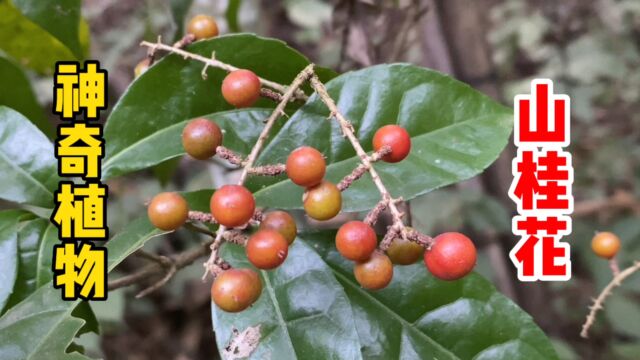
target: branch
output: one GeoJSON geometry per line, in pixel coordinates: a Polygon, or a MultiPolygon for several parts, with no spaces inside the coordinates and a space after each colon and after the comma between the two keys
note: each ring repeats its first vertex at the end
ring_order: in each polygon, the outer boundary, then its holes
{"type": "Polygon", "coordinates": [[[590,311],[582,328],[580,336],[584,338],[588,338],[588,331],[595,321],[595,317],[598,310],[603,309],[603,306],[606,299],[612,293],[613,289],[621,285],[622,281],[640,269],[640,261],[635,261],[633,265],[624,270],[614,277],[609,284],[608,284],[594,301],[593,305],[589,307],[590,311]]]}
{"type": "Polygon", "coordinates": [[[213,242],[213,238],[203,243],[199,247],[193,248],[182,253],[168,257],[160,257],[167,260],[155,261],[159,256],[138,252],[142,256],[154,261],[154,262],[146,266],[132,274],[113,280],[108,283],[108,290],[114,290],[123,287],[129,286],[140,282],[155,275],[164,273],[165,275],[160,281],[140,293],[135,297],[141,297],[155,290],[169,281],[176,271],[185,267],[191,264],[197,259],[203,256],[207,253],[209,245],[213,242]],[[172,272],[171,268],[175,269],[172,272]],[[166,263],[164,266],[162,262],[166,263]]]}
{"type": "Polygon", "coordinates": [[[576,216],[587,216],[604,210],[613,209],[628,209],[633,211],[638,214],[640,214],[640,203],[631,192],[623,190],[616,190],[612,196],[602,199],[586,200],[575,203],[573,215],[576,216]]]}
{"type": "MultiPolygon", "coordinates": [[[[180,55],[185,59],[190,58],[201,62],[205,64],[204,70],[209,66],[221,69],[230,72],[239,70],[239,68],[220,61],[215,59],[213,55],[209,58],[183,50],[175,46],[171,46],[161,43],[160,38],[156,43],[144,41],[139,44],[148,48],[155,53],[157,50],[161,50],[180,55]]],[[[288,88],[283,85],[260,77],[261,84],[284,94],[288,91],[288,88]]],[[[294,93],[287,98],[287,102],[292,98],[294,98],[306,101],[308,98],[301,89],[296,88],[294,93]]]]}
{"type": "MultiPolygon", "coordinates": [[[[370,174],[373,181],[381,194],[382,200],[386,202],[391,214],[393,220],[393,224],[389,231],[395,230],[400,234],[403,239],[407,240],[406,231],[402,219],[403,213],[399,211],[395,203],[390,194],[381,180],[377,172],[372,165],[369,157],[364,150],[354,134],[353,126],[351,124],[338,109],[334,101],[328,93],[325,87],[315,74],[310,79],[312,86],[329,109],[331,116],[337,120],[341,128],[343,133],[349,140],[360,158],[362,163],[370,174]]],[[[386,251],[391,242],[382,242],[380,245],[381,250],[386,251]]]]}
{"type": "MultiPolygon", "coordinates": [[[[262,147],[268,136],[271,129],[278,118],[282,115],[287,104],[295,94],[299,88],[313,73],[314,64],[310,64],[298,74],[291,84],[282,95],[282,98],[272,113],[267,119],[264,127],[252,149],[246,161],[237,185],[243,185],[260,152],[262,147]]],[[[217,231],[215,239],[211,246],[211,254],[209,258],[204,264],[206,270],[203,279],[207,276],[208,273],[216,274],[220,273],[218,252],[224,238],[224,234],[227,230],[225,226],[221,225],[217,231]]]]}
{"type": "MultiPolygon", "coordinates": [[[[338,183],[337,188],[341,191],[345,190],[352,185],[352,183],[361,178],[368,170],[367,164],[360,163],[350,174],[346,176],[338,183]]],[[[383,146],[380,150],[373,153],[369,156],[369,160],[371,163],[379,161],[383,157],[391,152],[391,148],[388,146],[383,146]]]]}

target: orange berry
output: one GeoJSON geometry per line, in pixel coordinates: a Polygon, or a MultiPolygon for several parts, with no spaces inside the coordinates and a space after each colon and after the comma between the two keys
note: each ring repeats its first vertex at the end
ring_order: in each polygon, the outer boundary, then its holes
{"type": "Polygon", "coordinates": [[[316,220],[327,220],[332,218],[340,212],[342,203],[341,193],[338,189],[335,184],[327,181],[323,181],[318,185],[307,189],[303,196],[303,206],[308,216],[316,220]]]}
{"type": "Polygon", "coordinates": [[[217,36],[219,32],[217,24],[214,18],[210,16],[201,14],[193,17],[189,22],[187,26],[187,33],[191,34],[195,36],[196,40],[206,39],[211,38],[217,36]]]}
{"type": "Polygon", "coordinates": [[[188,215],[188,205],[185,199],[177,193],[173,192],[165,192],[156,195],[149,204],[147,211],[150,222],[156,227],[164,231],[176,230],[186,222],[188,215]]]}
{"type": "Polygon", "coordinates": [[[204,160],[214,156],[216,152],[216,148],[222,144],[223,136],[221,129],[217,124],[204,118],[199,118],[189,122],[185,127],[182,133],[182,143],[185,150],[192,157],[199,160],[204,160]]]}
{"type": "Polygon", "coordinates": [[[307,187],[318,185],[322,180],[325,174],[326,168],[326,163],[322,154],[314,148],[306,146],[302,146],[294,150],[288,157],[286,163],[286,172],[291,181],[300,186],[307,187]]]}
{"type": "Polygon", "coordinates": [[[365,261],[371,256],[377,245],[377,238],[373,229],[367,224],[361,221],[349,221],[340,227],[336,235],[336,247],[342,256],[350,260],[357,261],[365,261]]]}
{"type": "Polygon", "coordinates": [[[242,185],[225,185],[213,193],[210,202],[210,209],[213,217],[218,223],[227,227],[237,227],[245,224],[250,220],[254,213],[255,209],[255,200],[252,193],[242,185]]]}
{"type": "Polygon", "coordinates": [[[616,255],[619,250],[620,246],[620,238],[613,233],[609,232],[599,232],[593,237],[591,245],[593,252],[598,256],[607,259],[611,259],[616,255]]]}
{"type": "Polygon", "coordinates": [[[247,308],[255,302],[260,296],[262,289],[262,284],[258,274],[254,271],[250,269],[230,269],[217,276],[211,287],[211,295],[212,299],[217,306],[223,310],[229,312],[239,312],[247,308]]]}
{"type": "Polygon", "coordinates": [[[230,72],[223,81],[221,91],[224,98],[228,103],[238,108],[244,108],[252,106],[260,97],[260,93],[261,83],[259,78],[254,72],[247,70],[241,69],[230,72]]]}
{"type": "Polygon", "coordinates": [[[354,267],[354,275],[359,284],[364,288],[370,290],[378,290],[386,287],[391,282],[393,275],[393,267],[392,263],[388,257],[377,251],[373,253],[369,259],[363,262],[356,263],[354,267]]]}
{"type": "Polygon", "coordinates": [[[277,231],[282,235],[283,235],[289,245],[294,241],[297,235],[297,226],[295,221],[292,216],[288,213],[284,211],[273,211],[266,214],[264,218],[260,224],[260,229],[269,229],[277,231]]]}
{"type": "Polygon", "coordinates": [[[379,151],[383,147],[388,145],[392,151],[381,159],[387,162],[394,163],[401,161],[409,154],[411,147],[411,137],[405,129],[397,125],[386,125],[377,130],[373,138],[373,147],[375,151],[379,151]]]}
{"type": "Polygon", "coordinates": [[[434,238],[434,243],[431,248],[424,253],[424,262],[429,271],[437,278],[443,280],[456,280],[462,278],[472,271],[476,263],[477,256],[475,246],[471,240],[463,234],[455,232],[450,232],[441,234],[434,238]]]}
{"type": "Polygon", "coordinates": [[[278,232],[274,230],[265,229],[259,230],[250,237],[246,245],[246,254],[249,261],[258,268],[263,269],[272,269],[277,267],[284,262],[288,254],[288,244],[285,238],[278,232]]]}

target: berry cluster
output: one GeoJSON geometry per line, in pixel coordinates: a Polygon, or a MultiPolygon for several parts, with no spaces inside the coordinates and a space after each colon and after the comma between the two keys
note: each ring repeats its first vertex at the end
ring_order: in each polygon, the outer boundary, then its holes
{"type": "MultiPolygon", "coordinates": [[[[350,221],[340,227],[335,237],[336,247],[342,256],[354,262],[354,276],[363,288],[374,290],[385,288],[393,278],[393,264],[404,265],[412,264],[422,257],[427,268],[435,277],[445,280],[459,279],[472,271],[476,261],[476,248],[468,237],[458,233],[446,233],[432,238],[404,226],[395,203],[402,199],[392,199],[371,163],[380,160],[390,163],[400,162],[409,155],[411,148],[411,137],[405,129],[397,125],[386,125],[377,130],[372,141],[373,155],[367,155],[354,135],[351,125],[340,112],[313,71],[313,65],[309,65],[296,78],[289,88],[275,86],[248,70],[225,67],[229,72],[221,84],[221,94],[229,104],[239,108],[252,106],[261,95],[280,101],[266,123],[257,142],[246,160],[223,146],[224,133],[215,122],[202,118],[190,121],[183,130],[182,143],[186,153],[197,160],[204,160],[216,155],[244,168],[239,183],[220,187],[210,198],[210,215],[190,211],[184,198],[176,193],[162,193],[153,198],[148,208],[149,219],[158,228],[169,231],[177,229],[188,221],[211,221],[219,224],[210,259],[204,266],[216,275],[211,290],[211,297],[218,307],[229,312],[243,311],[259,298],[262,288],[259,275],[252,269],[234,269],[217,255],[221,240],[231,241],[229,234],[240,235],[232,241],[245,246],[246,257],[252,265],[261,270],[275,269],[287,259],[289,245],[296,239],[297,227],[293,216],[283,211],[274,211],[264,214],[256,208],[254,196],[243,184],[248,173],[271,176],[285,173],[293,183],[305,189],[302,200],[304,210],[310,218],[322,221],[335,217],[342,210],[342,192],[368,171],[382,194],[382,199],[363,221],[350,221]],[[353,145],[362,163],[337,185],[325,179],[327,168],[323,154],[313,147],[303,146],[291,151],[284,164],[254,167],[253,164],[270,129],[291,99],[299,98],[299,88],[305,80],[310,80],[311,84],[339,122],[344,134],[353,145]],[[388,207],[395,220],[380,243],[373,227],[380,213],[388,207]],[[261,89],[264,84],[278,90],[284,89],[283,93],[272,95],[271,90],[261,89]],[[242,235],[242,231],[253,232],[248,238],[242,235]]],[[[206,22],[206,18],[197,17],[187,26],[191,37],[199,39],[217,35],[217,26],[213,29],[196,22],[206,22]]],[[[171,51],[181,51],[178,46],[173,46],[171,51]]]]}

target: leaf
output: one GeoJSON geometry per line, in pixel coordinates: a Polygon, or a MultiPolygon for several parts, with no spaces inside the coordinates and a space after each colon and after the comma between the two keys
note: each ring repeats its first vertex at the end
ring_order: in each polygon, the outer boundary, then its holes
{"type": "MultiPolygon", "coordinates": [[[[250,327],[260,327],[261,335],[258,346],[251,355],[252,359],[268,358],[274,354],[283,359],[295,358],[312,359],[349,359],[353,358],[376,359],[510,359],[558,359],[553,347],[549,340],[528,315],[500,293],[486,280],[476,273],[456,282],[439,281],[429,275],[422,264],[394,267],[394,279],[387,289],[375,292],[363,290],[352,276],[353,263],[344,259],[333,247],[334,231],[300,235],[291,246],[289,255],[282,266],[272,271],[260,271],[263,283],[263,291],[259,300],[250,308],[240,313],[225,313],[212,304],[212,314],[218,349],[222,352],[233,337],[233,328],[240,332],[250,327]]],[[[234,245],[224,245],[222,257],[236,267],[250,267],[242,248],[234,245]]]]}
{"type": "Polygon", "coordinates": [[[241,32],[238,19],[239,15],[239,11],[242,4],[242,0],[230,0],[228,4],[227,8],[225,12],[225,16],[227,23],[230,32],[241,32]]]}
{"type": "MultiPolygon", "coordinates": [[[[283,265],[272,271],[260,271],[263,284],[262,296],[251,308],[239,313],[227,313],[220,310],[212,303],[212,315],[218,348],[222,351],[233,335],[232,329],[242,331],[249,327],[260,325],[260,336],[259,345],[251,357],[258,359],[267,358],[290,359],[361,359],[359,344],[352,313],[346,296],[330,270],[318,255],[306,243],[295,241],[289,250],[289,256],[283,265]]],[[[244,255],[244,249],[234,245],[224,245],[222,257],[236,267],[251,267],[244,255]]]]}
{"type": "Polygon", "coordinates": [[[178,41],[183,35],[185,17],[190,8],[192,4],[192,0],[170,0],[170,5],[172,17],[174,22],[176,26],[176,29],[174,37],[174,41],[178,41]]]}
{"type": "MultiPolygon", "coordinates": [[[[114,172],[106,167],[120,167],[127,163],[123,160],[110,160],[114,158],[123,159],[128,156],[129,160],[140,155],[135,152],[131,155],[126,153],[137,150],[137,143],[145,142],[156,133],[185,120],[203,115],[232,109],[220,95],[220,86],[226,72],[216,68],[207,68],[207,79],[203,80],[201,75],[203,64],[193,60],[185,61],[181,56],[169,55],[153,66],[131,84],[114,108],[106,124],[104,132],[106,150],[104,179],[121,174],[125,171],[114,172]]],[[[214,52],[217,59],[241,68],[246,68],[267,79],[288,85],[299,72],[309,63],[308,59],[279,40],[263,38],[248,34],[234,34],[197,42],[187,47],[188,51],[208,57],[214,52]]],[[[272,101],[262,99],[255,105],[259,107],[275,107],[272,101]]],[[[332,71],[320,68],[324,80],[328,79],[335,75],[332,71]]],[[[155,142],[154,152],[165,145],[155,142]]],[[[127,165],[127,172],[140,169],[127,165]]],[[[144,166],[152,166],[165,159],[144,166]]],[[[166,156],[174,157],[181,152],[166,156]]],[[[259,129],[250,129],[257,133],[259,129]]]]}
{"type": "MultiPolygon", "coordinates": [[[[83,325],[85,321],[72,316],[72,312],[80,301],[65,301],[61,299],[60,290],[54,289],[50,283],[41,287],[17,305],[12,308],[0,318],[0,359],[6,360],[41,359],[87,359],[78,353],[70,354],[63,353],[83,325]]],[[[110,271],[127,256],[153,237],[157,236],[160,232],[151,225],[145,215],[127,226],[122,232],[107,242],[107,247],[109,254],[108,269],[110,271]]]]}
{"type": "MultiPolygon", "coordinates": [[[[380,65],[341,75],[326,84],[329,93],[335,100],[339,108],[352,123],[356,134],[365,150],[372,150],[371,141],[376,130],[386,124],[400,124],[412,135],[412,149],[410,155],[399,164],[379,163],[374,165],[393,196],[408,200],[437,188],[467,179],[481,172],[495,160],[507,143],[512,128],[512,114],[510,110],[464,84],[437,72],[407,64],[380,65]]],[[[315,94],[296,112],[266,148],[259,158],[261,164],[283,162],[292,150],[304,144],[319,149],[327,157],[327,180],[337,182],[358,164],[358,159],[350,143],[344,138],[336,121],[326,121],[330,112],[315,94]]],[[[263,206],[286,209],[302,208],[301,196],[303,190],[281,176],[276,184],[272,179],[251,180],[252,188],[259,189],[255,194],[257,202],[263,206]]],[[[375,186],[368,175],[343,192],[343,211],[359,211],[372,208],[379,200],[375,186]]]]}
{"type": "MultiPolygon", "coordinates": [[[[115,155],[107,158],[103,164],[102,177],[108,178],[146,168],[184,154],[184,150],[181,140],[181,133],[189,120],[184,120],[154,132],[132,144],[115,155]]],[[[205,117],[216,122],[224,132],[224,145],[241,153],[247,154],[259,135],[261,129],[264,125],[262,121],[272,112],[268,110],[252,109],[254,110],[234,110],[215,113],[205,117]]]]}
{"type": "Polygon", "coordinates": [[[58,240],[57,235],[57,229],[46,219],[38,218],[33,220],[25,221],[19,224],[17,236],[18,250],[18,274],[12,294],[7,305],[10,307],[18,303],[35,291],[38,286],[37,276],[44,272],[48,272],[48,280],[51,280],[51,258],[53,253],[52,247],[58,240]],[[48,253],[41,251],[44,243],[51,244],[48,253]]]}
{"type": "MultiPolygon", "coordinates": [[[[10,1],[2,0],[0,3],[0,12],[2,15],[0,18],[0,48],[23,66],[34,70],[40,73],[49,74],[53,73],[55,62],[61,60],[77,60],[73,52],[51,34],[39,26],[21,13],[10,1]]],[[[56,3],[47,1],[45,3],[56,3]]]]}
{"type": "Polygon", "coordinates": [[[415,358],[508,359],[557,359],[556,354],[549,340],[528,315],[495,289],[491,283],[474,273],[460,281],[448,282],[437,280],[429,275],[422,264],[407,266],[395,266],[393,282],[386,288],[375,293],[361,289],[352,274],[353,264],[340,256],[333,245],[334,233],[319,234],[309,234],[302,237],[327,263],[332,269],[336,278],[344,288],[351,303],[362,348],[363,358],[415,358]]]}
{"type": "Polygon", "coordinates": [[[17,228],[19,218],[24,215],[24,212],[19,210],[0,211],[0,314],[11,294],[17,277],[18,270],[17,253],[18,255],[17,228]]]}
{"type": "Polygon", "coordinates": [[[57,162],[54,156],[53,144],[27,119],[19,113],[4,106],[0,106],[0,198],[14,202],[34,205],[47,208],[53,208],[53,189],[57,188],[58,181],[57,170],[57,162]]]}
{"type": "Polygon", "coordinates": [[[39,0],[12,0],[16,8],[20,10],[22,14],[48,32],[69,48],[73,52],[77,59],[82,59],[84,55],[79,37],[81,1],[75,0],[41,1],[39,0]]]}
{"type": "Polygon", "coordinates": [[[42,108],[38,102],[27,77],[21,68],[10,60],[0,57],[0,78],[6,84],[11,84],[11,86],[4,86],[0,87],[0,104],[12,108],[26,116],[30,120],[45,134],[50,138],[54,135],[53,127],[50,121],[46,118],[42,108]]]}

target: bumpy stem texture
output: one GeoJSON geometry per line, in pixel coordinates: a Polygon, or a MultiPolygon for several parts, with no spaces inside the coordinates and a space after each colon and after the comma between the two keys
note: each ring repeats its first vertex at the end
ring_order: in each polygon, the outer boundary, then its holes
{"type": "MultiPolygon", "coordinates": [[[[343,133],[351,143],[362,163],[369,173],[374,183],[378,189],[382,197],[383,201],[385,201],[393,219],[393,223],[392,227],[389,231],[395,230],[400,234],[403,239],[407,239],[404,225],[402,220],[403,214],[397,207],[389,192],[386,188],[377,172],[373,166],[369,157],[362,147],[354,133],[353,126],[339,110],[334,101],[328,93],[324,85],[315,74],[310,79],[312,86],[329,109],[332,117],[338,121],[343,133]]],[[[392,240],[385,238],[380,245],[381,250],[386,251],[390,245],[392,240]]]]}
{"type": "Polygon", "coordinates": [[[582,328],[580,335],[584,338],[588,338],[588,331],[595,321],[595,317],[598,310],[603,309],[605,300],[612,292],[616,287],[620,286],[625,279],[640,269],[640,261],[635,261],[633,265],[618,273],[604,289],[594,301],[592,306],[590,306],[590,311],[582,328]]]}
{"type": "MultiPolygon", "coordinates": [[[[281,100],[272,113],[267,119],[264,127],[252,149],[247,159],[243,164],[244,167],[237,185],[243,185],[261,150],[276,120],[282,115],[287,104],[294,95],[298,89],[313,73],[313,64],[309,64],[304,70],[300,72],[283,94],[281,100]]],[[[224,238],[224,235],[227,230],[225,226],[220,225],[217,231],[215,239],[211,246],[211,255],[208,261],[204,264],[206,271],[203,277],[204,279],[209,272],[213,274],[217,274],[221,271],[217,265],[220,260],[218,256],[218,252],[224,238]]]]}

